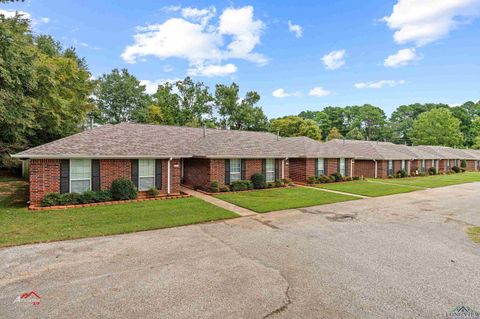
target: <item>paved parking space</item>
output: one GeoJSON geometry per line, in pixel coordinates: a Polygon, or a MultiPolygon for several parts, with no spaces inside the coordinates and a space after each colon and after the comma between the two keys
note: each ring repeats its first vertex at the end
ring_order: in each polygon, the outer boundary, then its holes
{"type": "Polygon", "coordinates": [[[3,318],[195,318],[441,318],[446,311],[463,304],[480,311],[480,246],[471,242],[465,234],[466,226],[480,224],[479,197],[480,183],[417,191],[410,193],[265,214],[212,223],[122,235],[0,249],[0,313],[3,318]],[[41,305],[13,302],[18,295],[33,290],[41,296],[41,305]]]}

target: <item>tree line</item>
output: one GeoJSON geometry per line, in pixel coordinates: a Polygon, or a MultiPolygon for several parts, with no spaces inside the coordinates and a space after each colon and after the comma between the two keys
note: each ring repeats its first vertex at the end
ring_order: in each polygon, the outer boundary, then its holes
{"type": "Polygon", "coordinates": [[[205,84],[187,77],[173,83],[169,82],[159,85],[154,94],[147,94],[145,86],[126,69],[116,69],[93,80],[85,59],[79,57],[73,48],[64,48],[49,35],[33,35],[30,21],[20,16],[9,18],[0,15],[0,168],[12,167],[19,164],[10,158],[9,154],[52,141],[87,129],[92,120],[96,124],[118,123],[126,121],[145,123],[199,127],[204,126],[240,130],[268,131],[285,136],[307,136],[317,140],[340,138],[363,140],[386,140],[398,143],[443,145],[480,148],[480,102],[467,102],[459,106],[451,107],[446,104],[421,104],[401,105],[388,118],[381,108],[369,104],[358,106],[328,106],[319,111],[304,111],[298,114],[269,120],[259,105],[260,96],[255,90],[240,96],[238,84],[217,84],[212,90],[205,84]]]}

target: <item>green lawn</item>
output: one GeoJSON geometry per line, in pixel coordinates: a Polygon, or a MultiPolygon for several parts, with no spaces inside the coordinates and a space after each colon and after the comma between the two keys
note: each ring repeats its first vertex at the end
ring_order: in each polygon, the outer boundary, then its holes
{"type": "Polygon", "coordinates": [[[328,184],[324,184],[316,185],[316,187],[332,190],[361,195],[365,196],[374,197],[403,193],[414,191],[419,189],[414,187],[408,186],[388,184],[376,182],[364,181],[353,181],[349,182],[328,184]]]}
{"type": "Polygon", "coordinates": [[[480,227],[470,227],[467,231],[467,233],[471,240],[475,242],[480,244],[480,227]]]}
{"type": "Polygon", "coordinates": [[[453,185],[472,182],[480,182],[480,173],[476,172],[468,172],[464,173],[455,174],[447,175],[437,175],[421,177],[412,177],[400,179],[386,179],[382,182],[389,183],[399,184],[420,187],[428,188],[432,188],[453,185]]]}
{"type": "Polygon", "coordinates": [[[195,198],[176,199],[160,201],[149,201],[61,210],[43,211],[28,211],[25,207],[26,183],[19,181],[0,181],[0,247],[30,243],[51,241],[125,233],[184,225],[216,220],[238,217],[235,213],[228,211],[195,198]]]}
{"type": "Polygon", "coordinates": [[[313,206],[358,199],[356,197],[332,193],[301,187],[295,187],[291,188],[285,188],[258,190],[251,192],[244,192],[221,194],[214,196],[220,199],[248,209],[261,213],[280,210],[313,206]]]}

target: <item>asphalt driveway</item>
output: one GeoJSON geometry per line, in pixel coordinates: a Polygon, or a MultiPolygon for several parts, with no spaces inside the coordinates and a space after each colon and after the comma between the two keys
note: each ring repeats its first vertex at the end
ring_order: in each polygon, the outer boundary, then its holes
{"type": "Polygon", "coordinates": [[[480,247],[466,238],[465,229],[470,225],[480,225],[480,182],[390,196],[259,215],[220,222],[123,235],[0,249],[0,318],[263,318],[442,318],[446,311],[462,304],[480,311],[480,247]],[[20,294],[34,290],[40,297],[40,305],[14,301],[20,294]]]}

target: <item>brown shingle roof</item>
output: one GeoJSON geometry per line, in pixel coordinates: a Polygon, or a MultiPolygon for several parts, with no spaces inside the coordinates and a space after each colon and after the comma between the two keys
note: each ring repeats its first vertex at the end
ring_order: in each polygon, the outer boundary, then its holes
{"type": "Polygon", "coordinates": [[[335,145],[335,147],[344,147],[354,154],[354,158],[359,159],[392,160],[404,160],[414,159],[415,155],[409,150],[407,146],[395,144],[388,142],[367,141],[353,140],[342,140],[337,139],[324,143],[335,145]]]}
{"type": "Polygon", "coordinates": [[[438,146],[432,146],[424,145],[422,146],[417,146],[420,148],[433,152],[437,153],[441,158],[446,159],[468,159],[470,160],[477,159],[476,156],[475,156],[466,150],[451,148],[452,147],[438,146]]]}
{"type": "Polygon", "coordinates": [[[416,155],[415,159],[442,159],[442,156],[438,153],[431,149],[423,147],[424,146],[410,146],[409,149],[412,152],[416,155]]]}
{"type": "Polygon", "coordinates": [[[286,149],[291,157],[323,158],[353,158],[354,154],[345,147],[341,145],[336,145],[327,143],[323,143],[312,139],[307,137],[294,137],[282,138],[282,147],[286,149]]]}

